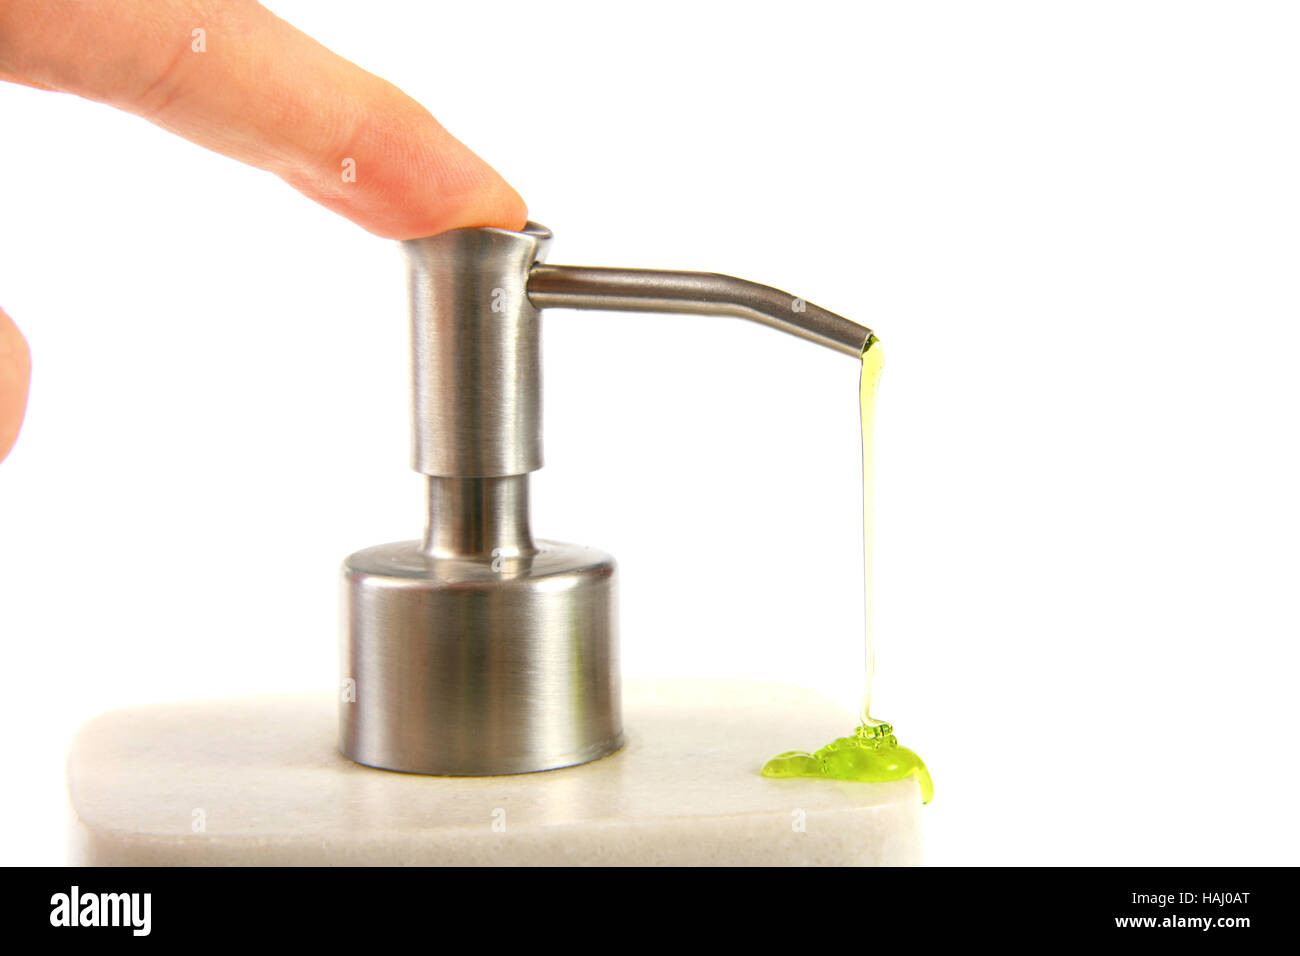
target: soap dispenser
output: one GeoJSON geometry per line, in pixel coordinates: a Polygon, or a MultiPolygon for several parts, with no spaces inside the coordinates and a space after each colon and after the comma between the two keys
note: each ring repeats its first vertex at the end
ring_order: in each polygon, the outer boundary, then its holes
{"type": "Polygon", "coordinates": [[[677,312],[750,318],[859,360],[871,333],[865,328],[778,290],[715,274],[545,265],[550,232],[532,223],[522,230],[464,229],[402,243],[409,283],[412,344],[413,468],[425,477],[427,518],[422,538],[360,550],[342,568],[341,686],[334,690],[128,707],[95,718],[78,731],[67,760],[71,860],[82,865],[855,865],[912,865],[922,861],[921,790],[915,778],[846,783],[839,779],[773,779],[765,763],[781,745],[816,745],[845,730],[853,716],[815,691],[776,681],[664,678],[619,680],[617,568],[611,556],[589,548],[533,537],[529,517],[529,474],[541,468],[541,314],[551,308],[677,312]]]}
{"type": "Polygon", "coordinates": [[[530,222],[522,231],[472,227],[404,242],[411,327],[413,433],[411,466],[427,480],[426,520],[422,539],[371,547],[348,556],[342,568],[339,750],[357,764],[418,774],[479,776],[526,773],[582,764],[611,754],[623,744],[618,648],[617,569],[612,556],[587,547],[533,537],[529,516],[529,474],[542,466],[541,320],[544,309],[563,308],[731,316],[755,321],[858,359],[872,332],[858,324],[777,289],[718,274],[551,265],[544,262],[553,235],[542,225],[530,222]]]}

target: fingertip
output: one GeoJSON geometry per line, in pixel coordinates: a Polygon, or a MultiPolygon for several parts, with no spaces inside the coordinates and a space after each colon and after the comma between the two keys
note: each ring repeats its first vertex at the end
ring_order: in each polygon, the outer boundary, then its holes
{"type": "Polygon", "coordinates": [[[402,239],[418,238],[458,228],[497,228],[520,232],[528,221],[528,209],[521,196],[504,180],[492,172],[491,179],[463,197],[449,198],[445,195],[436,199],[428,213],[403,224],[400,234],[390,237],[402,239]]]}
{"type": "Polygon", "coordinates": [[[466,227],[492,227],[519,230],[527,223],[527,208],[520,194],[498,173],[438,123],[427,110],[391,84],[381,81],[364,87],[364,93],[335,102],[328,126],[338,131],[336,141],[317,151],[300,154],[299,160],[272,170],[296,189],[376,235],[392,239],[411,239],[466,227]]]}

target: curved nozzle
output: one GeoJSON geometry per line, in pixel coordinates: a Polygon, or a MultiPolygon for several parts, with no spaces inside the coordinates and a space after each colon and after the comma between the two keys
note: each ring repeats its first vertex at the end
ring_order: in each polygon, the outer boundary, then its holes
{"type": "Polygon", "coordinates": [[[774,288],[720,274],[709,273],[536,264],[527,279],[527,296],[536,309],[556,307],[599,310],[678,313],[737,317],[754,321],[859,359],[872,331],[836,314],[774,288]]]}
{"type": "Polygon", "coordinates": [[[431,553],[500,548],[525,553],[532,545],[517,522],[496,519],[524,512],[527,494],[505,479],[538,470],[542,465],[541,313],[547,307],[732,316],[755,321],[859,359],[872,332],[861,325],[776,289],[724,275],[707,273],[546,265],[543,261],[553,236],[546,227],[531,222],[520,232],[491,228],[466,228],[402,242],[408,273],[412,343],[413,467],[431,479],[429,547],[431,553]],[[470,535],[456,522],[470,513],[493,532],[470,535]]]}

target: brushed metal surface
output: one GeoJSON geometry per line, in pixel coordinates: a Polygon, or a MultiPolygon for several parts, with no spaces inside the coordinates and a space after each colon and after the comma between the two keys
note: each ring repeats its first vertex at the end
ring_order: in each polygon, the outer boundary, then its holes
{"type": "Polygon", "coordinates": [[[494,560],[433,557],[417,541],[378,546],[352,555],[345,563],[342,609],[344,632],[340,665],[345,687],[339,701],[340,751],[354,761],[383,769],[444,775],[488,775],[537,771],[584,763],[612,752],[622,745],[614,560],[593,549],[542,541],[534,554],[494,560]]]}
{"type": "Polygon", "coordinates": [[[526,284],[529,297],[537,309],[561,307],[579,309],[675,313],[737,317],[753,321],[859,359],[871,330],[789,293],[734,277],[712,273],[554,265],[538,265],[533,268],[526,284]]]}
{"type": "Polygon", "coordinates": [[[438,557],[514,557],[535,553],[529,519],[529,482],[527,474],[492,478],[461,478],[427,477],[427,521],[422,547],[426,554],[438,557]]]}
{"type": "Polygon", "coordinates": [[[427,477],[427,518],[423,540],[378,546],[349,556],[343,567],[339,748],[358,763],[394,770],[441,775],[492,775],[552,769],[597,759],[621,746],[615,564],[609,555],[573,545],[533,540],[529,524],[528,473],[542,467],[540,309],[545,307],[676,312],[743,317],[858,358],[870,330],[779,290],[716,274],[540,265],[552,238],[547,228],[531,222],[523,231],[464,229],[402,243],[408,267],[412,340],[413,467],[427,477]]]}
{"type": "Polygon", "coordinates": [[[494,229],[461,229],[401,243],[407,263],[412,342],[413,396],[413,468],[423,474],[459,477],[488,477],[523,474],[542,467],[540,316],[526,294],[527,271],[545,254],[552,234],[544,227],[532,223],[522,232],[494,229]]]}

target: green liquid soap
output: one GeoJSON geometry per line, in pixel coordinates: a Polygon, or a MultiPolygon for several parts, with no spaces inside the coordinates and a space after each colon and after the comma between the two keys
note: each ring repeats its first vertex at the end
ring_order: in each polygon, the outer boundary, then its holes
{"type": "Polygon", "coordinates": [[[923,803],[929,803],[933,796],[933,781],[926,766],[915,752],[899,744],[888,723],[877,722],[870,725],[859,726],[852,736],[839,738],[811,754],[803,752],[786,752],[767,761],[762,770],[763,776],[771,778],[818,777],[859,782],[884,782],[901,780],[915,775],[920,786],[923,803]]]}
{"type": "Polygon", "coordinates": [[[859,725],[851,736],[839,738],[811,754],[794,751],[783,753],[769,760],[762,768],[762,775],[771,778],[814,777],[863,782],[888,782],[915,776],[920,786],[923,804],[933,798],[933,783],[928,770],[917,753],[899,745],[891,725],[870,716],[871,692],[875,667],[873,620],[874,590],[872,521],[874,492],[874,409],[878,380],[884,362],[878,339],[872,334],[863,347],[860,398],[863,468],[864,563],[866,687],[859,725]]]}

